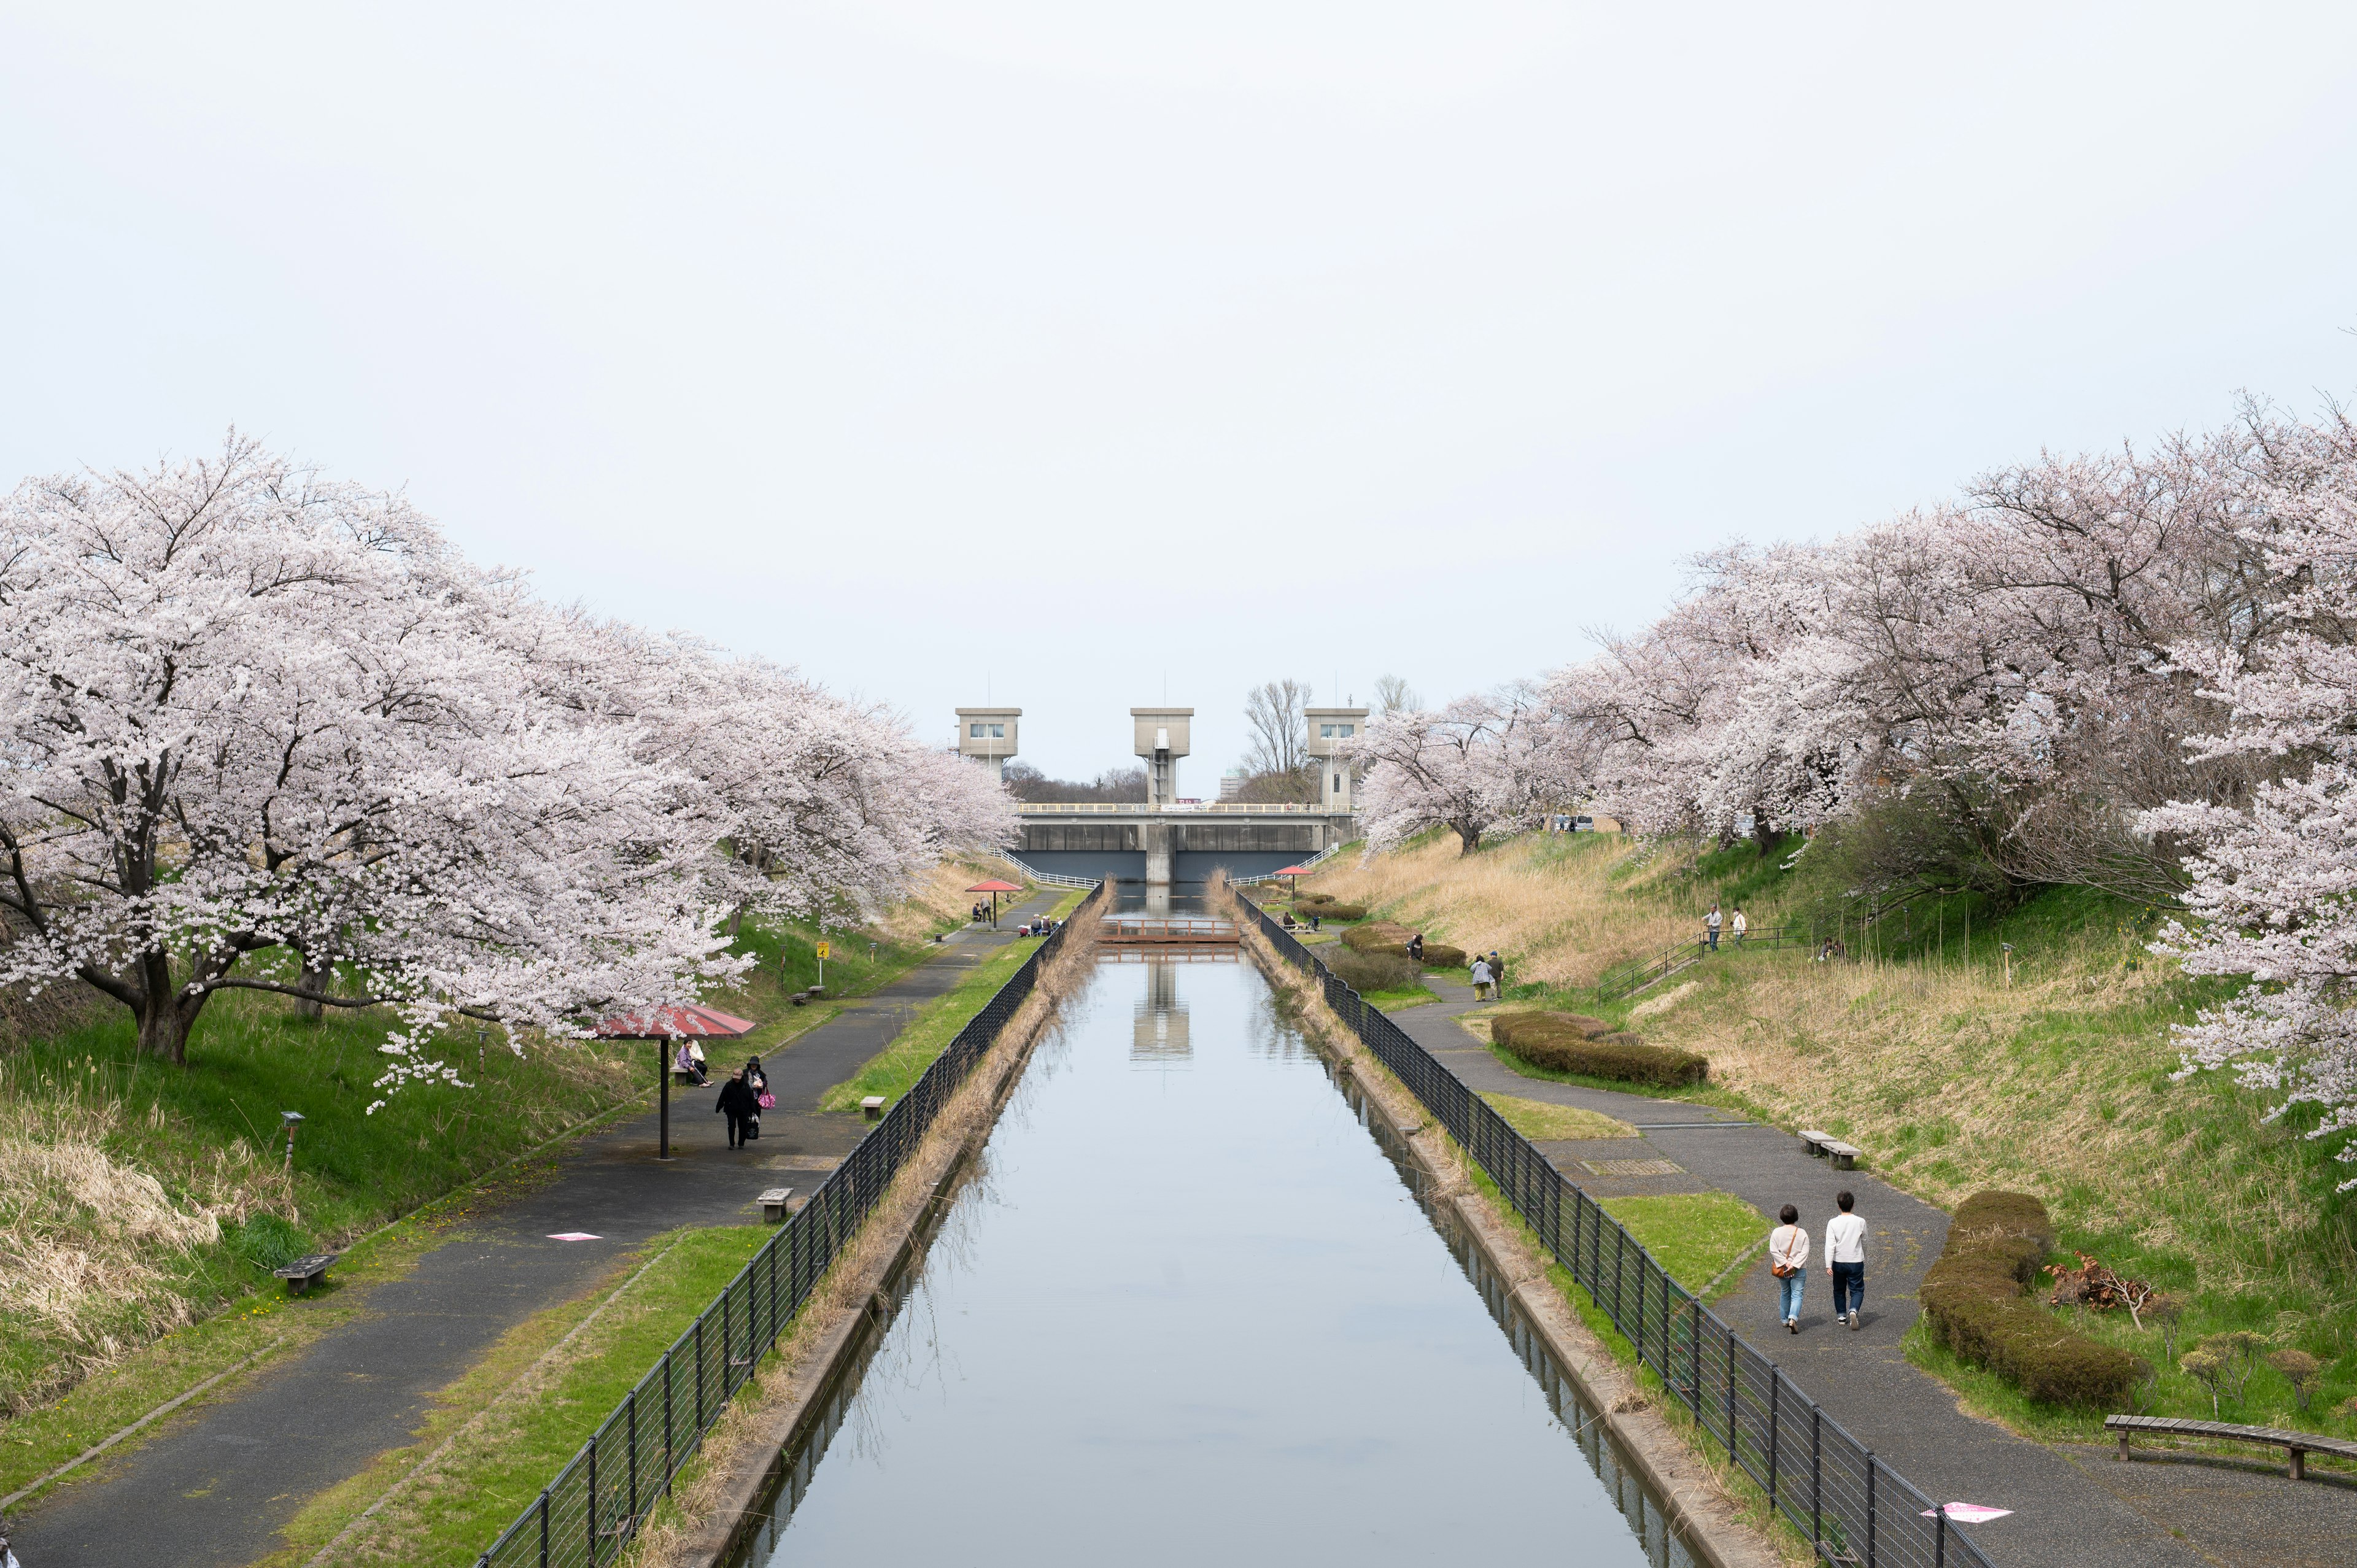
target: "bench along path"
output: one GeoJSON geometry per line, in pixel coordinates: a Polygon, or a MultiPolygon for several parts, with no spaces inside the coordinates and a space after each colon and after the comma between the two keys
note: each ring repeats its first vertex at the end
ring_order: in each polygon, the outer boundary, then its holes
{"type": "Polygon", "coordinates": [[[1795,1135],[1703,1106],[1524,1078],[1506,1067],[1457,1021],[1477,1005],[1469,986],[1427,980],[1443,1000],[1394,1013],[1393,1019],[1475,1090],[1595,1110],[1641,1128],[1641,1138],[1540,1144],[1556,1166],[1597,1197],[1725,1190],[1760,1208],[1763,1236],[1783,1202],[1798,1205],[1813,1242],[1800,1337],[1790,1336],[1777,1318],[1775,1286],[1761,1255],[1713,1309],[1879,1457],[1935,1498],[2013,1509],[2014,1516],[1971,1527],[1973,1540],[2005,1568],[2182,1568],[2223,1561],[2288,1565],[2333,1562],[2357,1527],[2357,1498],[2336,1487],[2287,1481],[2242,1489],[2266,1502],[2218,1508],[2209,1471],[2179,1467],[2180,1486],[2157,1486],[2151,1465],[2115,1466],[2108,1459],[2042,1445],[1963,1413],[1946,1387],[1906,1361],[1900,1342],[1919,1315],[1915,1290],[1946,1239],[1947,1215],[1859,1170],[1844,1171],[1807,1154],[1795,1135]],[[1870,1226],[1866,1305],[1859,1331],[1835,1326],[1823,1251],[1824,1227],[1846,1188],[1870,1226]],[[2173,1527],[2210,1548],[2206,1552],[2170,1533],[2173,1527]]]}
{"type": "MultiPolygon", "coordinates": [[[[99,1461],[14,1512],[16,1552],[34,1568],[115,1568],[149,1562],[178,1568],[239,1568],[285,1549],[280,1532],[309,1498],[362,1471],[381,1452],[411,1444],[438,1391],[464,1373],[501,1335],[529,1316],[588,1289],[622,1252],[682,1224],[742,1224],[759,1220],[762,1189],[782,1184],[806,1193],[864,1132],[856,1115],[819,1115],[817,1099],[884,1046],[921,1002],[942,993],[1012,937],[1014,921],[1049,907],[1054,895],[1041,894],[1001,925],[957,933],[926,962],[763,1059],[779,1106],[764,1117],[763,1138],[741,1152],[727,1149],[724,1121],[711,1108],[730,1058],[715,1047],[716,1088],[673,1090],[672,1163],[656,1162],[657,1114],[651,1108],[567,1148],[555,1176],[479,1214],[405,1274],[369,1289],[361,1314],[307,1349],[231,1383],[172,1416],[156,1435],[118,1461],[99,1461]],[[592,1233],[597,1240],[555,1241],[564,1233],[592,1233]]],[[[642,1046],[651,1070],[655,1046],[642,1046]]]]}

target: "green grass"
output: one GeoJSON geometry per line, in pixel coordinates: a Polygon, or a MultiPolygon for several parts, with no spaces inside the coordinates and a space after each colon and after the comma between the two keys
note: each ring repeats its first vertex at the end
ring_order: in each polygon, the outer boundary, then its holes
{"type": "Polygon", "coordinates": [[[1517,1133],[1534,1141],[1633,1138],[1639,1135],[1637,1130],[1628,1123],[1594,1111],[1499,1093],[1485,1092],[1480,1095],[1517,1133]]]}
{"type": "Polygon", "coordinates": [[[76,1310],[69,1322],[21,1309],[0,1312],[0,1408],[19,1407],[75,1380],[74,1347],[102,1335],[135,1346],[179,1317],[203,1316],[253,1287],[288,1256],[318,1246],[333,1248],[501,1165],[568,1127],[653,1087],[652,1071],[632,1072],[624,1047],[533,1046],[522,1058],[487,1040],[479,1063],[471,1027],[438,1047],[474,1088],[417,1084],[388,1096],[376,1088],[385,1019],[343,1015],[306,1021],[277,998],[235,993],[217,999],[199,1019],[184,1068],[139,1058],[129,1015],[111,1005],[52,1037],[18,1043],[0,1062],[0,1124],[48,1147],[93,1147],[118,1170],[153,1175],[177,1209],[228,1206],[249,1219],[225,1224],[221,1242],[188,1249],[124,1247],[91,1211],[63,1197],[24,1188],[41,1211],[20,1215],[0,1197],[0,1225],[35,1225],[61,1245],[124,1248],[122,1262],[156,1271],[155,1280],[76,1310]],[[284,1111],[300,1112],[290,1182],[281,1184],[284,1111]]]}
{"type": "MultiPolygon", "coordinates": [[[[1019,938],[973,970],[949,992],[926,1003],[897,1037],[848,1080],[831,1088],[820,1101],[822,1111],[856,1112],[864,1098],[881,1094],[888,1105],[909,1090],[964,1026],[1036,950],[1039,941],[1019,938]]],[[[1086,889],[1068,892],[1050,910],[1051,917],[1061,919],[1086,896],[1086,889]]]]}
{"type": "Polygon", "coordinates": [[[1719,1278],[1733,1262],[1758,1244],[1767,1232],[1768,1221],[1750,1205],[1727,1193],[1711,1193],[1624,1197],[1603,1199],[1599,1203],[1650,1252],[1682,1287],[1699,1294],[1717,1282],[1713,1296],[1730,1287],[1736,1281],[1719,1278]]]}
{"type": "Polygon", "coordinates": [[[1439,1001],[1437,995],[1426,988],[1419,986],[1412,989],[1386,990],[1362,993],[1361,1000],[1385,1013],[1392,1013],[1439,1001]]]}
{"type": "Polygon", "coordinates": [[[658,1237],[586,1295],[544,1309],[509,1333],[469,1373],[441,1391],[413,1445],[379,1457],[368,1471],[311,1502],[290,1528],[288,1563],[302,1563],[455,1431],[457,1438],[417,1484],[406,1487],[339,1551],[345,1561],[467,1568],[530,1501],[772,1233],[767,1225],[679,1230],[658,1237]],[[602,1304],[606,1309],[570,1345],[552,1348],[602,1304]]]}

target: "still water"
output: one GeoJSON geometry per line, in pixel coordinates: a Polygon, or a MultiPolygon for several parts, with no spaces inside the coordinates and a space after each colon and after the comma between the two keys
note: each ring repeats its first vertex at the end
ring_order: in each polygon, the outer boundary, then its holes
{"type": "Polygon", "coordinates": [[[1208,961],[1110,953],[1039,1049],[898,1313],[823,1437],[796,1457],[743,1562],[766,1568],[864,1561],[953,1565],[1545,1562],[1609,1567],[1687,1562],[1582,1409],[1510,1318],[1495,1282],[1468,1266],[1299,1032],[1278,1016],[1264,978],[1230,950],[1208,961]]]}

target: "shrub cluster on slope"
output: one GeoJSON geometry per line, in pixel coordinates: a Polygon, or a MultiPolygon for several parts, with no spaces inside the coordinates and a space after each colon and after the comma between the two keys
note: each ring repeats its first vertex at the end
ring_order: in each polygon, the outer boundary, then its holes
{"type": "Polygon", "coordinates": [[[1678,1087],[1703,1082],[1707,1076],[1708,1061],[1697,1054],[1647,1046],[1635,1036],[1620,1032],[1591,1033],[1586,1026],[1598,1021],[1570,1015],[1544,1012],[1500,1013],[1491,1021],[1492,1038],[1522,1059],[1549,1069],[1641,1084],[1678,1087]]]}
{"type": "Polygon", "coordinates": [[[1987,1190],[1967,1199],[1953,1215],[1945,1248],[1923,1280],[1919,1294],[1926,1319],[1942,1342],[1963,1357],[2015,1380],[2030,1397],[2056,1403],[2111,1406],[2124,1402],[2140,1371],[2136,1357],[2072,1331],[2031,1294],[2040,1266],[2055,1244],[2055,1230],[2042,1203],[2026,1194],[1987,1190]]]}

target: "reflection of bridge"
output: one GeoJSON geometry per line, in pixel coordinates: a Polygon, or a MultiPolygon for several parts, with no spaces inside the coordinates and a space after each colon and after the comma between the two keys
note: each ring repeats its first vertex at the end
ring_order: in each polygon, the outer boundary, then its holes
{"type": "Polygon", "coordinates": [[[1154,884],[1200,882],[1216,866],[1241,876],[1262,875],[1355,837],[1352,813],[1309,806],[1228,804],[1154,808],[1143,804],[1088,802],[1065,805],[1028,802],[1020,807],[1021,837],[1017,853],[1025,865],[1040,871],[1092,878],[1109,876],[1154,884]]]}

